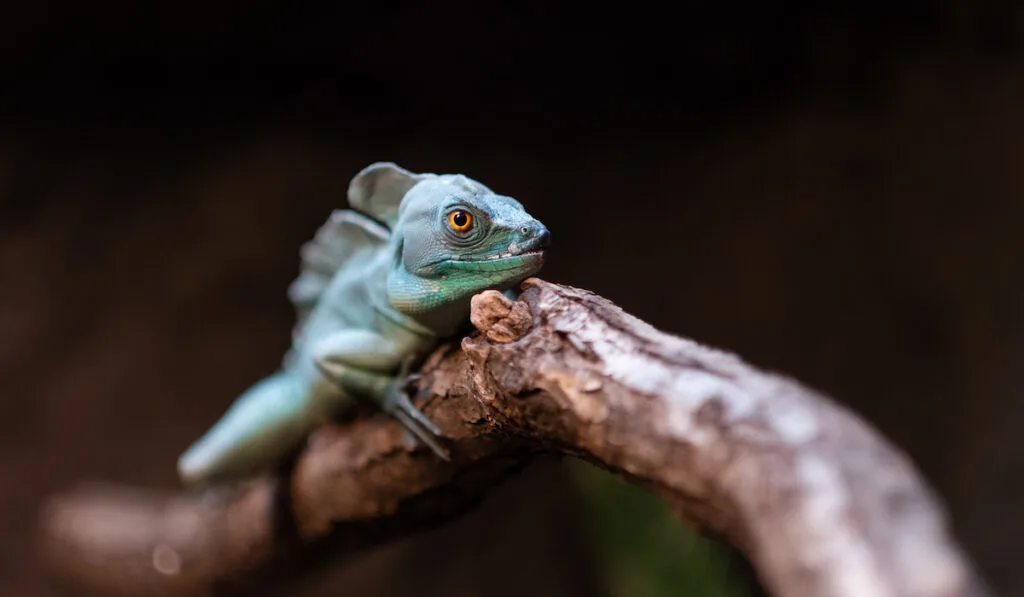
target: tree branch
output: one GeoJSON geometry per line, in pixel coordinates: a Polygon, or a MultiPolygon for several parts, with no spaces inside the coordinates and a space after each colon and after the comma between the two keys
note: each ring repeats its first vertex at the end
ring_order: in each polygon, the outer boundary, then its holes
{"type": "Polygon", "coordinates": [[[359,548],[455,517],[534,453],[554,451],[582,457],[657,492],[685,519],[739,547],[751,560],[771,594],[788,597],[962,597],[983,595],[983,589],[951,535],[942,509],[908,459],[859,419],[829,399],[788,378],[754,369],[735,356],[660,332],[592,293],[531,279],[516,303],[492,291],[473,298],[472,322],[481,332],[462,341],[462,351],[438,351],[422,369],[422,408],[444,431],[453,459],[445,463],[425,450],[405,447],[398,425],[383,416],[368,416],[318,429],[289,470],[222,493],[156,495],[111,488],[84,489],[56,499],[44,510],[44,545],[61,571],[77,579],[138,594],[272,578],[276,571],[308,568],[313,545],[331,554],[359,548]]]}

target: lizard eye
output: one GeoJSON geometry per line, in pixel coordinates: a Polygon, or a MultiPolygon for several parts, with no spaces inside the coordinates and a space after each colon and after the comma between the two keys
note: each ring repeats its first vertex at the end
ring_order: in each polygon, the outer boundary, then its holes
{"type": "Polygon", "coordinates": [[[467,211],[461,209],[457,209],[448,214],[448,222],[452,229],[458,232],[465,232],[471,228],[473,220],[472,215],[467,211]]]}

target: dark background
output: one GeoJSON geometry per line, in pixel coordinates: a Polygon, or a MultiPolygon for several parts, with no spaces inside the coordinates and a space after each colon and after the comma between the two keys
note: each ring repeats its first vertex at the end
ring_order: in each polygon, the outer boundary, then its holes
{"type": "MultiPolygon", "coordinates": [[[[1019,428],[1024,414],[1024,234],[1024,6],[1017,2],[740,2],[560,8],[537,2],[336,3],[332,5],[178,0],[174,2],[24,2],[0,9],[0,520],[0,594],[29,597],[72,593],[47,581],[32,557],[31,534],[39,499],[78,481],[100,479],[173,488],[176,455],[211,423],[241,390],[276,366],[288,342],[292,313],[283,291],[296,272],[298,247],[343,199],[349,177],[374,160],[393,160],[414,171],[462,172],[522,201],[554,232],[555,246],[542,277],[594,290],[661,328],[737,352],[753,363],[794,375],[851,405],[907,450],[949,505],[958,535],[999,594],[1024,596],[1024,445],[1019,428]]],[[[601,499],[551,463],[523,474],[458,523],[368,554],[308,584],[302,595],[590,595],[628,586],[642,596],[643,563],[627,568],[630,582],[608,580],[600,546],[579,503],[601,499]]],[[[597,527],[638,528],[628,512],[607,508],[597,527]]]]}

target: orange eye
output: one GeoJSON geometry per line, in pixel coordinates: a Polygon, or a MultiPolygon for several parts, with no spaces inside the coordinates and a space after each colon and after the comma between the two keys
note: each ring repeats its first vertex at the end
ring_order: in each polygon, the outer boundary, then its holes
{"type": "Polygon", "coordinates": [[[458,209],[449,214],[448,219],[450,226],[455,230],[459,232],[463,232],[469,229],[472,224],[472,217],[470,213],[464,210],[458,209]]]}

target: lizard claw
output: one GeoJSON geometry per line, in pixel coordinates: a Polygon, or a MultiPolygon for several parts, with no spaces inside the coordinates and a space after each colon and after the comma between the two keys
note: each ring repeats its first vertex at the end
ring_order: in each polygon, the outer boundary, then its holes
{"type": "Polygon", "coordinates": [[[389,389],[383,405],[385,411],[397,419],[405,429],[421,442],[426,445],[439,457],[446,461],[450,459],[448,451],[439,443],[437,438],[443,433],[429,418],[412,403],[404,388],[412,381],[409,374],[405,371],[407,366],[403,365],[399,375],[389,389]]]}
{"type": "Polygon", "coordinates": [[[416,354],[411,354],[403,358],[399,365],[396,377],[404,382],[403,385],[408,385],[408,383],[412,381],[412,378],[418,378],[420,374],[417,372],[411,372],[416,359],[416,354]]]}

